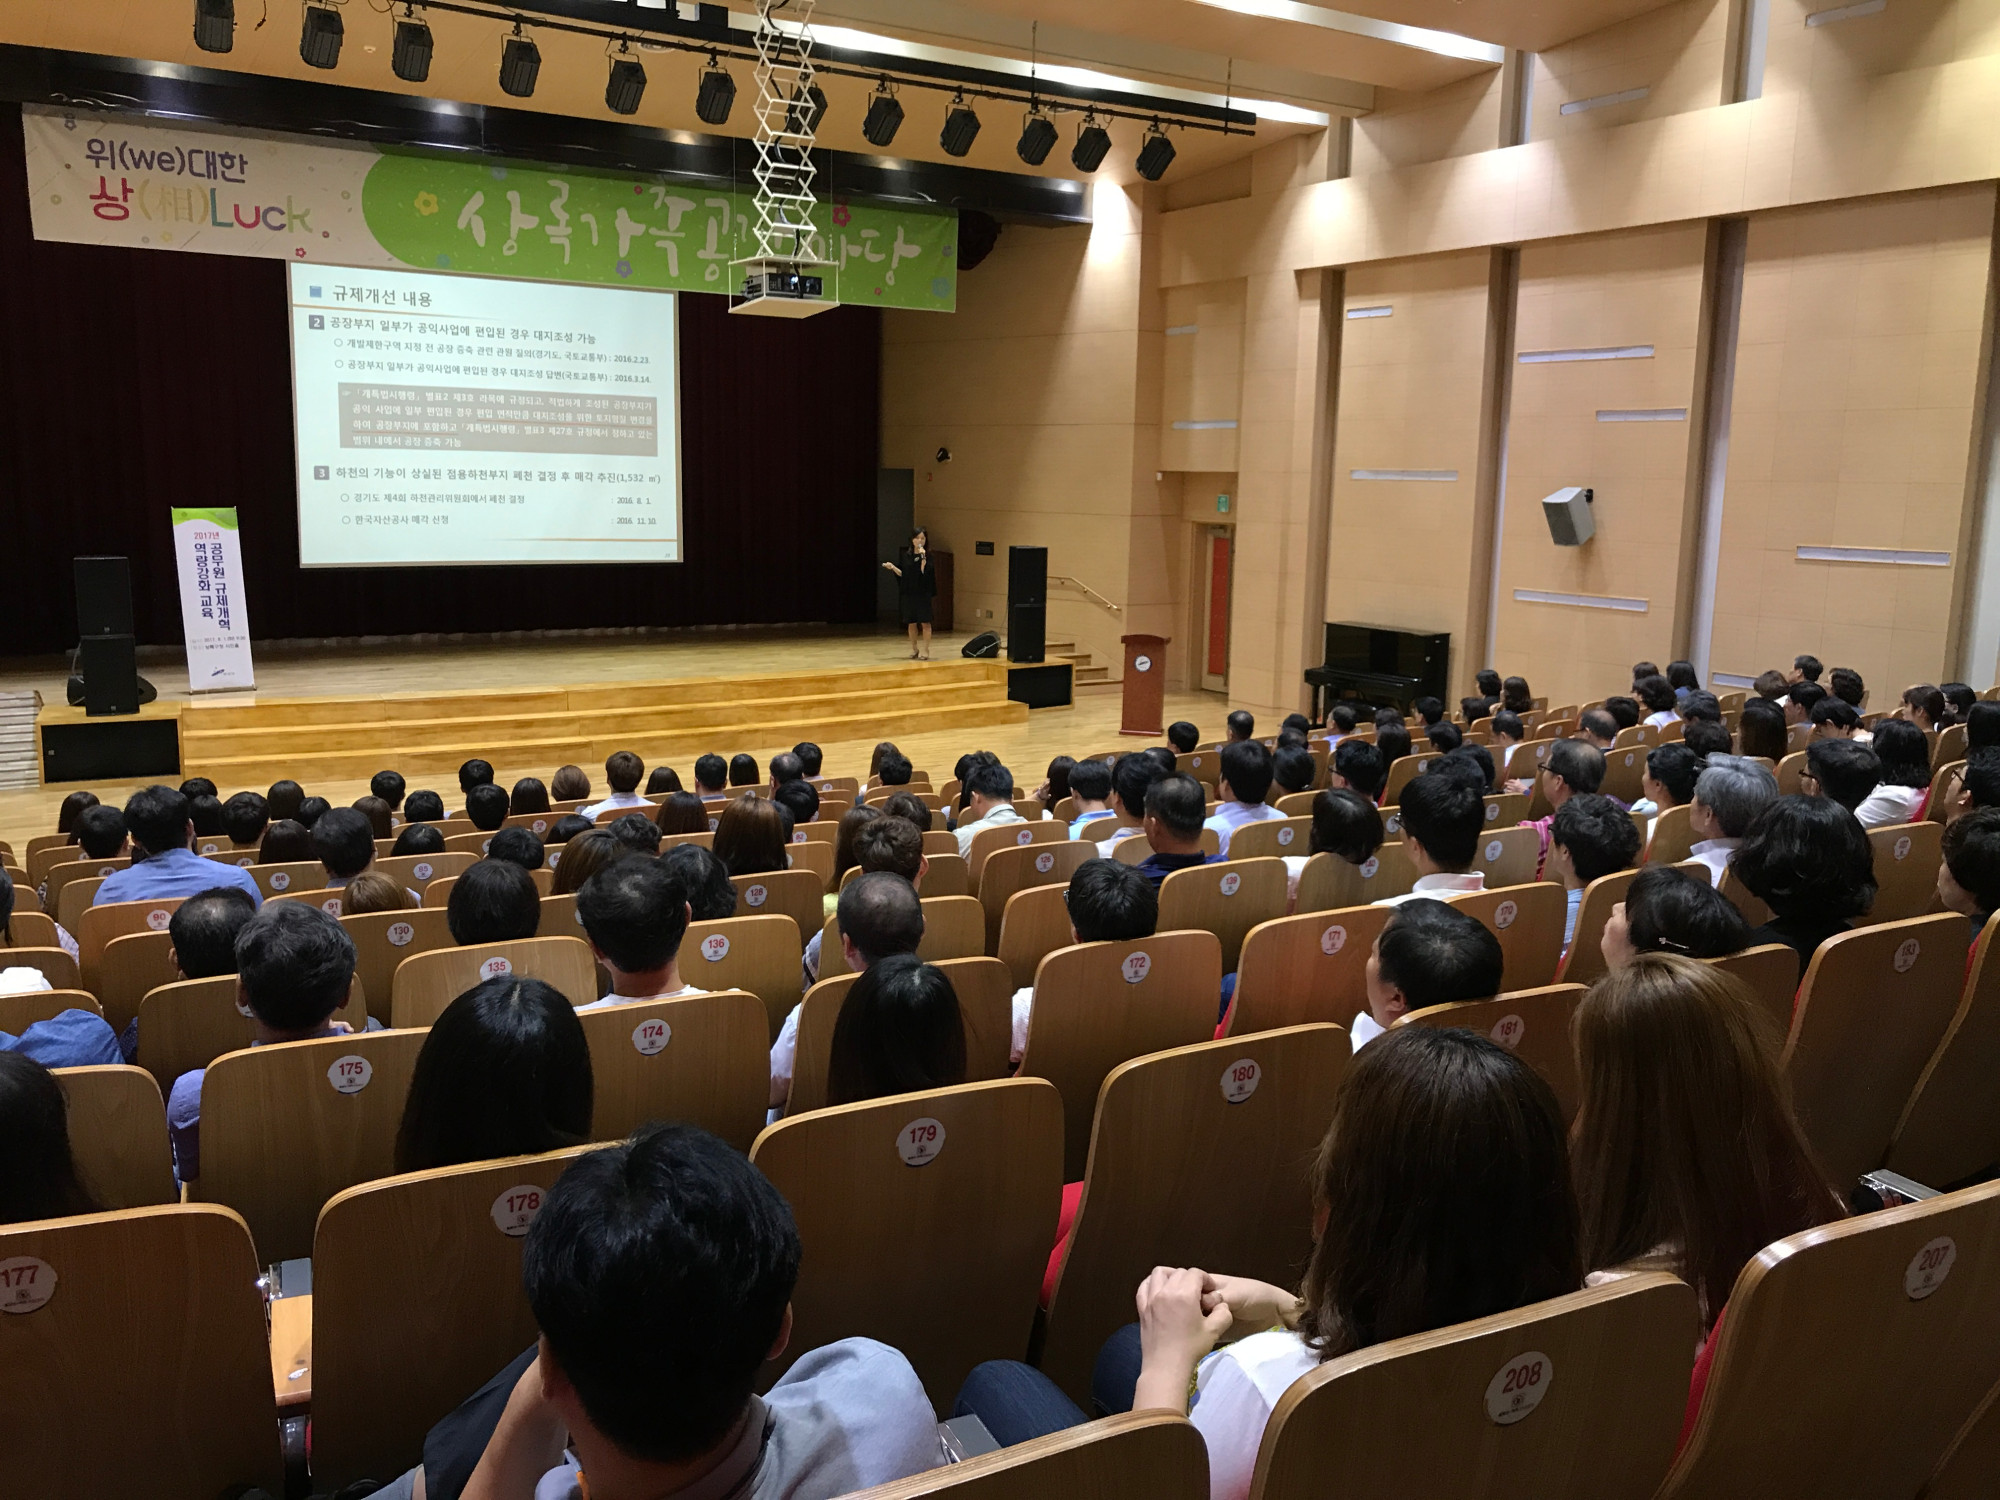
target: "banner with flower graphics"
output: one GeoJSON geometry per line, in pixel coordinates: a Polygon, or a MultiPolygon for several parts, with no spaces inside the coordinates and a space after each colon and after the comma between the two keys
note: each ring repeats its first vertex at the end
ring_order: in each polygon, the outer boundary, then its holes
{"type": "MultiPolygon", "coordinates": [[[[22,112],[34,234],[37,239],[263,257],[340,266],[391,267],[674,291],[728,293],[736,282],[729,263],[754,254],[750,192],[675,178],[492,159],[162,121],[139,115],[74,112],[29,105],[22,112]]],[[[957,216],[953,211],[830,201],[818,205],[835,301],[906,309],[949,311],[955,309],[957,216]]]]}

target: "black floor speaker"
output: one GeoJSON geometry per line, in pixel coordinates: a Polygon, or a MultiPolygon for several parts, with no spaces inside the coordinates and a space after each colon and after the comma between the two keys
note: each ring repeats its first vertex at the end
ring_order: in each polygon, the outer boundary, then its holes
{"type": "Polygon", "coordinates": [[[988,631],[975,636],[962,647],[962,656],[969,658],[994,658],[998,656],[1000,648],[1000,637],[994,632],[988,631]]]}

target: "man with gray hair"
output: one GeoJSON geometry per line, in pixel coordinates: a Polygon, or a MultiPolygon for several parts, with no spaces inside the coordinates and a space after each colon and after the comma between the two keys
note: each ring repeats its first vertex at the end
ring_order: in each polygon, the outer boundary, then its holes
{"type": "Polygon", "coordinates": [[[1774,774],[1758,761],[1745,757],[1718,754],[1709,756],[1695,786],[1689,812],[1690,828],[1695,837],[1689,856],[1709,868],[1712,884],[1719,886],[1724,869],[1758,815],[1780,795],[1774,774]]]}

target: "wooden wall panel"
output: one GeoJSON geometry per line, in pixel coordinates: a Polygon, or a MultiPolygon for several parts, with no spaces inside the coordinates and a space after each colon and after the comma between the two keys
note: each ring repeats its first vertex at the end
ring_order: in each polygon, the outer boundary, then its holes
{"type": "Polygon", "coordinates": [[[1807,15],[1833,8],[1830,0],[1770,0],[1770,19],[1762,93],[1767,96],[1805,93],[1876,77],[2000,54],[2000,9],[1985,0],[1900,0],[1876,13],[1812,27],[1805,25],[1807,15]]]}
{"type": "Polygon", "coordinates": [[[1723,102],[1730,0],[1680,0],[1535,55],[1530,140],[1547,140],[1715,106],[1723,102]],[[1644,98],[1563,114],[1563,106],[1642,88],[1648,90],[1644,98]]]}
{"type": "MultiPolygon", "coordinates": [[[[1879,709],[1911,682],[1940,680],[1955,636],[1951,618],[1973,449],[1982,331],[1995,211],[1995,187],[1986,184],[1942,192],[1882,198],[1758,216],[1750,222],[1733,397],[1711,670],[1751,676],[1805,651],[1861,672],[1879,709]],[[1951,554],[1950,567],[1799,561],[1800,545],[1923,550],[1951,554]]],[[[1991,662],[1966,665],[1983,688],[1994,670],[1991,662]]]]}
{"type": "Polygon", "coordinates": [[[1350,172],[1356,176],[1490,150],[1499,143],[1501,126],[1501,69],[1497,67],[1444,87],[1420,93],[1377,88],[1375,109],[1354,121],[1350,172]]]}
{"type": "Polygon", "coordinates": [[[1176,428],[1175,423],[1237,421],[1241,389],[1245,283],[1239,280],[1202,286],[1171,288],[1162,296],[1164,327],[1161,400],[1158,415],[1160,430],[1160,468],[1176,471],[1233,470],[1237,459],[1237,431],[1232,428],[1176,428]]]}

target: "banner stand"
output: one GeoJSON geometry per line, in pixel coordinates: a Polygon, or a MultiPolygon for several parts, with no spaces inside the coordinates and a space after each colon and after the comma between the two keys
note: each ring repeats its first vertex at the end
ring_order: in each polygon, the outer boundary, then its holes
{"type": "Polygon", "coordinates": [[[190,692],[194,694],[254,690],[255,685],[245,605],[236,509],[210,508],[172,509],[171,519],[180,588],[190,692]]]}

